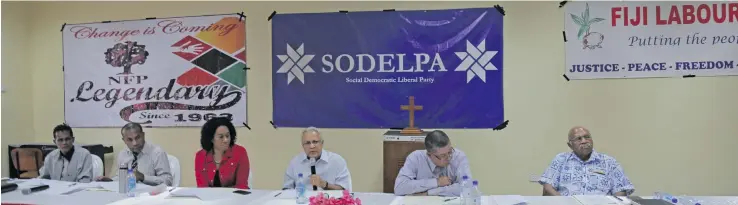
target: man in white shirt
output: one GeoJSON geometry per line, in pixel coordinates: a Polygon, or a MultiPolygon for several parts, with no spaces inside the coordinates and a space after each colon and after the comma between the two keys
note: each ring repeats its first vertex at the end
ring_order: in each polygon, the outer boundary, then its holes
{"type": "Polygon", "coordinates": [[[307,190],[347,190],[351,191],[351,176],[345,160],[340,155],[323,149],[323,140],[317,128],[310,127],[302,132],[301,142],[304,152],[297,155],[291,160],[284,177],[283,189],[293,189],[295,188],[299,173],[303,173],[303,183],[307,186],[307,190]],[[314,175],[312,170],[314,164],[314,175]]]}
{"type": "Polygon", "coordinates": [[[82,147],[74,145],[74,137],[72,128],[65,124],[62,124],[55,127],[53,131],[54,142],[57,146],[57,149],[49,153],[44,160],[44,165],[39,176],[40,178],[64,181],[77,182],[91,182],[93,173],[92,164],[92,157],[89,151],[82,147]]]}
{"type": "MultiPolygon", "coordinates": [[[[158,146],[145,141],[145,135],[140,124],[136,123],[129,123],[121,128],[122,139],[127,147],[119,153],[116,159],[115,170],[116,176],[113,178],[118,178],[117,173],[117,167],[122,163],[130,164],[135,174],[137,182],[141,182],[147,185],[154,186],[164,183],[168,186],[172,186],[173,179],[167,153],[158,146]]],[[[110,181],[114,179],[102,176],[95,179],[99,181],[110,181]]]]}

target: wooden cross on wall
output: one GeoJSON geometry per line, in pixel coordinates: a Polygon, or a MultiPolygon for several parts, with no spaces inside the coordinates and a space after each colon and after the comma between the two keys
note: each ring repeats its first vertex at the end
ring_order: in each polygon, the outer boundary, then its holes
{"type": "Polygon", "coordinates": [[[414,120],[414,115],[416,110],[422,110],[424,106],[420,105],[415,105],[415,97],[413,96],[409,96],[409,105],[403,105],[401,106],[401,110],[408,110],[409,112],[409,127],[405,128],[401,131],[401,134],[422,134],[423,132],[419,128],[415,127],[414,120]]]}

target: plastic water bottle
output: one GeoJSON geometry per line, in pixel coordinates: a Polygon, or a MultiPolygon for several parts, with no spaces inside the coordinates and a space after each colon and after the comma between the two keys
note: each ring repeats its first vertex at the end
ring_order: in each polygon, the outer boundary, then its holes
{"type": "Polygon", "coordinates": [[[462,178],[461,187],[460,200],[460,204],[463,205],[467,205],[469,200],[468,199],[471,192],[471,185],[468,181],[468,176],[464,175],[462,178]]]}
{"type": "Polygon", "coordinates": [[[130,197],[135,197],[136,181],[136,177],[134,173],[132,168],[129,167],[128,169],[127,180],[127,196],[130,197]]]}
{"type": "Polygon", "coordinates": [[[299,172],[296,187],[296,193],[297,197],[296,202],[298,204],[304,204],[308,203],[308,200],[306,196],[305,195],[306,189],[304,181],[303,174],[299,172]]]}
{"type": "Polygon", "coordinates": [[[655,192],[654,197],[657,199],[663,200],[672,204],[679,204],[679,200],[675,197],[667,193],[663,192],[655,192]]]}
{"type": "Polygon", "coordinates": [[[679,202],[684,205],[702,205],[702,201],[696,198],[689,196],[683,195],[679,197],[677,197],[679,202]]]}
{"type": "Polygon", "coordinates": [[[482,196],[481,192],[478,187],[478,182],[479,181],[475,180],[472,182],[473,186],[470,190],[469,199],[468,197],[467,204],[470,205],[481,205],[482,203],[482,196]]]}

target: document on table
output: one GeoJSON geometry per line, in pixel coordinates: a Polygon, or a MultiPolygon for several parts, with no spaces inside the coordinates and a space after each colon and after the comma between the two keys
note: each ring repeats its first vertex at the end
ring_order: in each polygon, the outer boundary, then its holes
{"type": "Polygon", "coordinates": [[[34,178],[35,179],[30,179],[18,184],[18,191],[26,188],[30,188],[42,185],[47,185],[50,187],[45,190],[37,192],[37,194],[52,195],[64,195],[73,191],[79,186],[85,185],[87,183],[78,183],[62,181],[34,178]]]}
{"type": "Polygon", "coordinates": [[[617,202],[620,200],[615,199],[611,196],[595,195],[574,195],[576,196],[572,196],[583,205],[618,205],[621,203],[617,202]]]}
{"type": "MultiPolygon", "coordinates": [[[[343,196],[343,191],[341,190],[331,190],[327,191],[306,191],[305,195],[308,198],[315,196],[320,192],[326,194],[328,194],[330,198],[331,197],[339,198],[343,196]]],[[[296,199],[297,195],[295,190],[289,189],[291,190],[282,190],[282,192],[275,198],[284,199],[296,199]]]]}
{"type": "Polygon", "coordinates": [[[462,203],[458,197],[449,197],[427,196],[404,196],[402,197],[397,197],[395,201],[393,201],[392,205],[459,205],[462,203]]]}
{"type": "Polygon", "coordinates": [[[526,204],[528,203],[526,199],[523,196],[519,195],[498,195],[500,196],[495,195],[497,196],[492,196],[493,200],[494,201],[496,205],[521,205],[526,204]]]}
{"type": "Polygon", "coordinates": [[[170,193],[169,197],[194,197],[199,199],[203,201],[210,201],[215,200],[226,199],[237,196],[233,191],[229,189],[213,188],[180,188],[170,193]]]}

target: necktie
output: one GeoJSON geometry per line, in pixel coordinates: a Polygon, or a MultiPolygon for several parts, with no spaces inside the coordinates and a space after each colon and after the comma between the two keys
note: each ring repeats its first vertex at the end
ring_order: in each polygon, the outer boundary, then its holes
{"type": "Polygon", "coordinates": [[[137,168],[137,159],[138,153],[133,153],[133,160],[131,165],[131,169],[134,170],[137,168]]]}

